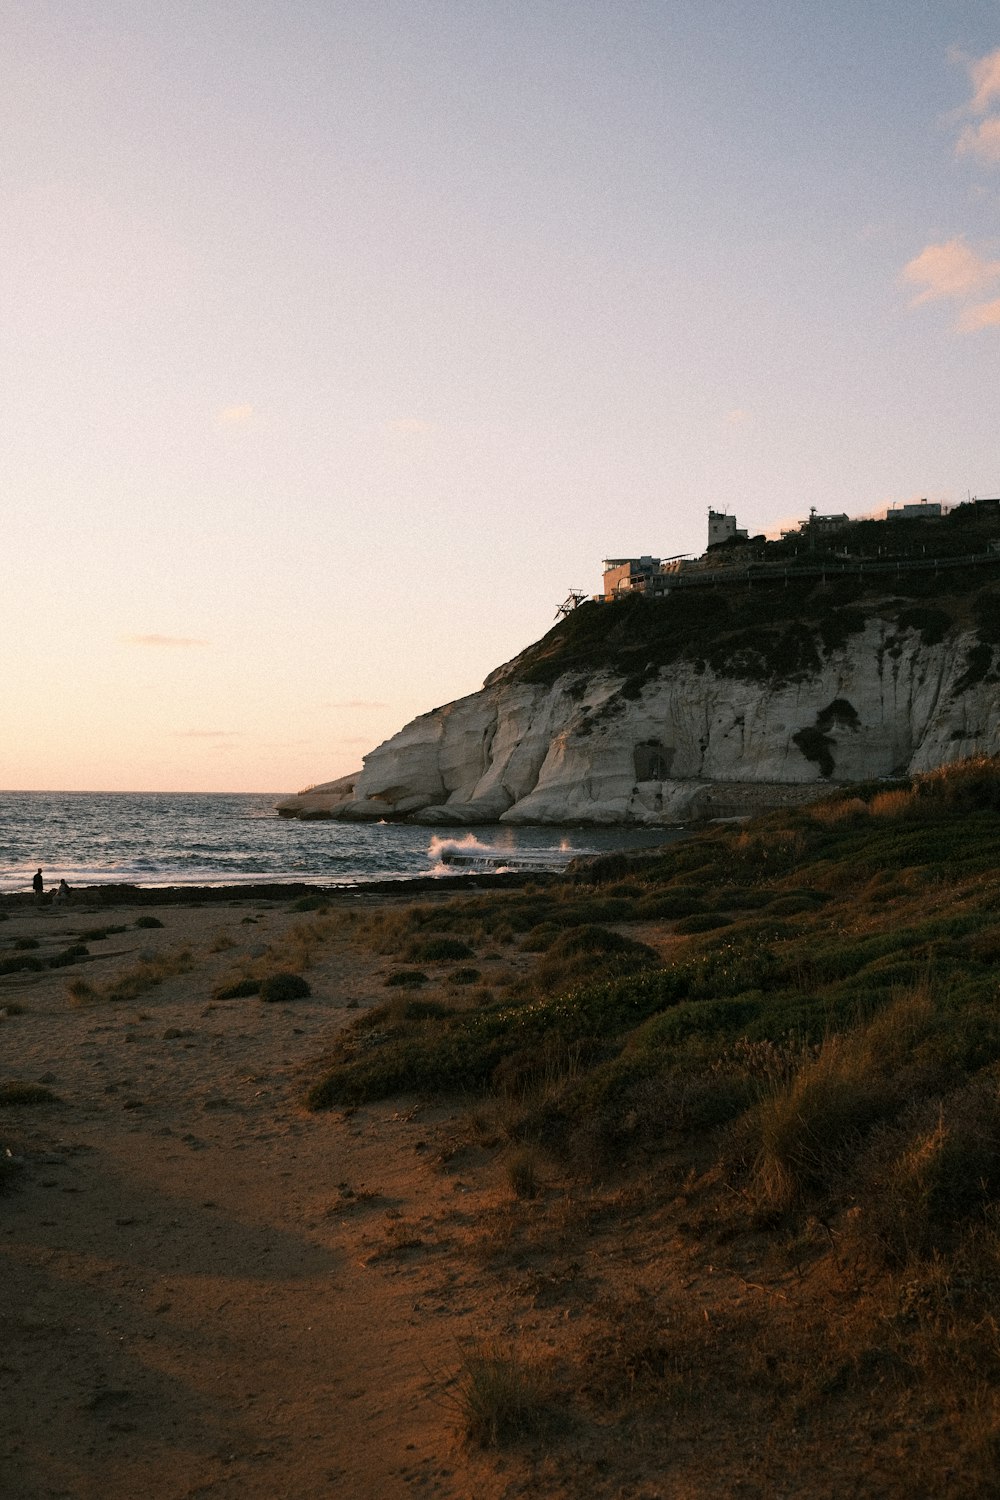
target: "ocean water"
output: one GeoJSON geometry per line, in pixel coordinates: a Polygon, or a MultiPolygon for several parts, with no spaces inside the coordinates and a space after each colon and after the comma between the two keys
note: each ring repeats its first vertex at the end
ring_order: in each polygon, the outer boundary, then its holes
{"type": "Polygon", "coordinates": [[[72,886],[121,882],[145,886],[234,884],[261,881],[303,881],[325,885],[463,872],[441,861],[443,845],[461,845],[464,854],[491,860],[508,851],[515,860],[519,852],[558,869],[576,854],[657,845],[670,835],[623,829],[468,827],[427,829],[403,824],[352,824],[278,819],[274,794],[241,794],[0,792],[0,891],[28,890],[35,870],[41,865],[47,889],[64,879],[72,886]]]}

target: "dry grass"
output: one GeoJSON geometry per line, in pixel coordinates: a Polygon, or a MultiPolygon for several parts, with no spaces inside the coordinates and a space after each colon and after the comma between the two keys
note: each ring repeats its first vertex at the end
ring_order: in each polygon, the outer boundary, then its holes
{"type": "Polygon", "coordinates": [[[72,981],[67,988],[69,1003],[74,1006],[131,1000],[154,988],[169,978],[190,971],[195,962],[191,949],[183,948],[175,951],[168,950],[155,955],[140,958],[139,962],[123,970],[106,984],[95,986],[79,979],[72,981]]]}
{"type": "Polygon", "coordinates": [[[912,791],[897,789],[878,793],[868,805],[869,815],[875,818],[897,818],[909,814],[913,809],[915,799],[912,791]]]}
{"type": "Polygon", "coordinates": [[[239,963],[217,981],[214,991],[215,998],[229,998],[256,993],[255,986],[276,972],[300,973],[314,964],[330,941],[344,932],[350,913],[323,914],[295,922],[259,956],[239,963]]]}
{"type": "Polygon", "coordinates": [[[815,822],[828,826],[835,826],[839,824],[856,822],[868,815],[868,805],[860,797],[849,797],[815,804],[808,809],[809,815],[815,822]]]}
{"type": "Polygon", "coordinates": [[[762,1096],[743,1122],[757,1144],[751,1174],[752,1192],[761,1207],[784,1210],[801,1200],[804,1194],[829,1190],[847,1149],[861,1141],[878,1122],[900,1106],[900,1079],[917,1043],[931,1024],[933,1013],[929,984],[926,980],[898,997],[869,1023],[846,1035],[830,1035],[817,1050],[805,1049],[789,1076],[768,1077],[762,1096]]]}
{"type": "Polygon", "coordinates": [[[296,972],[311,967],[320,952],[331,939],[342,931],[342,919],[338,914],[320,915],[292,924],[280,938],[270,945],[266,953],[259,962],[269,971],[278,968],[291,970],[296,972]]]}
{"type": "Polygon", "coordinates": [[[539,1164],[537,1153],[528,1147],[515,1153],[508,1161],[506,1167],[506,1176],[515,1197],[522,1199],[534,1199],[538,1194],[540,1186],[538,1168],[539,1164]]]}
{"type": "Polygon", "coordinates": [[[540,1371],[495,1341],[488,1341],[477,1345],[466,1353],[456,1386],[456,1399],[466,1439],[484,1448],[497,1448],[535,1434],[545,1426],[551,1416],[540,1371]]]}

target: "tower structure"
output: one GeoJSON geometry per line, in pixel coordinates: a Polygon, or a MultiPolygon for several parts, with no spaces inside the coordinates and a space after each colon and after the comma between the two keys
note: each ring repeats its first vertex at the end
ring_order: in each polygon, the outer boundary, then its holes
{"type": "Polygon", "coordinates": [[[738,529],[736,516],[716,511],[710,507],[708,511],[708,547],[727,541],[736,539],[745,540],[748,534],[746,530],[738,529]]]}

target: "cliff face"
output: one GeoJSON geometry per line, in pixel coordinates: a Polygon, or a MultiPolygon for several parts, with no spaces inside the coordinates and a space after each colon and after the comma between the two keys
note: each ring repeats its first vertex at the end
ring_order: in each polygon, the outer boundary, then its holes
{"type": "MultiPolygon", "coordinates": [[[[823,786],[924,770],[971,754],[1000,751],[1000,702],[993,666],[996,651],[973,627],[950,620],[928,632],[927,618],[910,625],[898,610],[891,615],[855,613],[849,633],[828,629],[826,642],[786,631],[778,645],[792,639],[800,657],[778,672],[758,655],[751,660],[743,636],[729,643],[730,667],[719,665],[727,650],[674,652],[675,660],[642,662],[631,647],[623,659],[578,664],[556,633],[491,676],[481,691],[419,717],[367,756],[361,773],[310,790],[278,807],[287,816],[329,816],[348,819],[408,818],[423,823],[670,823],[694,816],[742,812],[822,794],[823,786]]],[[[594,606],[615,630],[614,606],[594,606]]]]}

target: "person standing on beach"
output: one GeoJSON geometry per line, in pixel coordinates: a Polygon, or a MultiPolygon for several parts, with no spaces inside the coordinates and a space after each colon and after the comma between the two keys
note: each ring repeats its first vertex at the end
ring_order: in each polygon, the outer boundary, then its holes
{"type": "Polygon", "coordinates": [[[44,884],[41,867],[39,868],[33,878],[32,885],[35,901],[40,902],[44,893],[44,884]]]}

